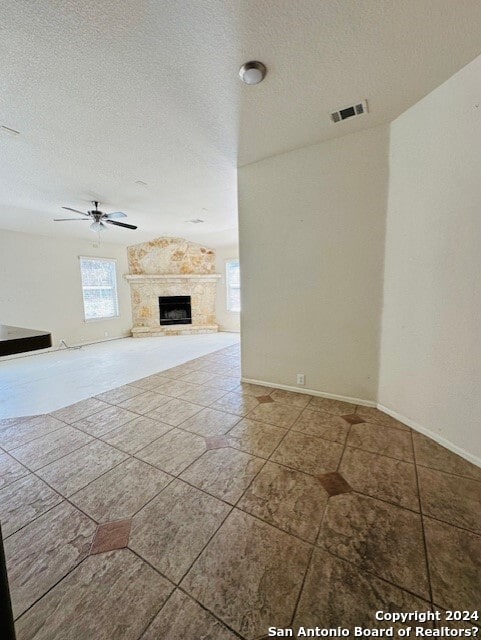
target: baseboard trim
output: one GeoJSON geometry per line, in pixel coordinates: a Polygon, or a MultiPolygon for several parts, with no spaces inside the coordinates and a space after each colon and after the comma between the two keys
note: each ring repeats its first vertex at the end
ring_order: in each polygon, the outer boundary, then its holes
{"type": "Polygon", "coordinates": [[[358,398],[326,393],[315,390],[280,384],[243,377],[241,377],[241,381],[244,382],[272,388],[301,393],[309,395],[347,402],[363,406],[376,407],[377,403],[374,401],[370,401],[358,398]]]}
{"type": "Polygon", "coordinates": [[[423,426],[395,411],[379,403],[378,402],[377,408],[394,418],[405,424],[421,434],[425,435],[439,444],[449,450],[475,465],[481,467],[481,458],[472,454],[451,442],[432,430],[423,426]]]}

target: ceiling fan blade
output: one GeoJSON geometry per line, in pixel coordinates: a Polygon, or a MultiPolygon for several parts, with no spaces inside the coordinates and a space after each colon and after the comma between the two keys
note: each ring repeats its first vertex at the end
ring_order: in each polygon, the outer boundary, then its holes
{"type": "Polygon", "coordinates": [[[63,209],[68,210],[73,212],[78,213],[84,216],[88,216],[88,214],[72,208],[68,207],[62,207],[63,209]]]}
{"type": "Polygon", "coordinates": [[[132,225],[107,219],[107,220],[104,221],[109,224],[110,224],[127,228],[132,229],[137,229],[137,226],[132,225]]]}
{"type": "Polygon", "coordinates": [[[105,218],[108,219],[116,219],[120,218],[127,217],[125,213],[118,211],[120,212],[114,212],[106,215],[105,218]]]}
{"type": "Polygon", "coordinates": [[[88,218],[69,218],[67,219],[54,219],[54,221],[88,221],[88,218]]]}

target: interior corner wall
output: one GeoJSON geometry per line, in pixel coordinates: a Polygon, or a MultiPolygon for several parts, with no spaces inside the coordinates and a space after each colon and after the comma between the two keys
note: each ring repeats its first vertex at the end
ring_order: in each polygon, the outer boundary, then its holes
{"type": "Polygon", "coordinates": [[[385,224],[387,202],[389,127],[384,125],[344,137],[281,154],[240,168],[238,174],[240,253],[242,284],[242,377],[279,385],[296,387],[296,373],[305,373],[305,390],[375,402],[377,396],[385,224]]]}
{"type": "Polygon", "coordinates": [[[0,323],[52,332],[53,347],[57,347],[62,338],[69,344],[85,343],[129,335],[132,324],[129,284],[121,277],[128,272],[126,247],[120,245],[101,243],[99,247],[94,247],[92,241],[63,238],[54,238],[0,230],[0,323]],[[114,258],[117,262],[117,283],[120,314],[118,318],[85,322],[84,315],[79,260],[79,256],[114,258]]]}
{"type": "Polygon", "coordinates": [[[240,313],[227,310],[226,266],[226,262],[231,259],[238,259],[239,255],[238,245],[227,246],[216,248],[216,272],[222,275],[218,282],[216,294],[216,317],[220,331],[235,332],[240,332],[240,313]]]}
{"type": "Polygon", "coordinates": [[[385,275],[379,389],[379,403],[408,420],[414,425],[481,465],[481,92],[481,56],[398,118],[391,126],[390,181],[387,221],[385,275]]]}

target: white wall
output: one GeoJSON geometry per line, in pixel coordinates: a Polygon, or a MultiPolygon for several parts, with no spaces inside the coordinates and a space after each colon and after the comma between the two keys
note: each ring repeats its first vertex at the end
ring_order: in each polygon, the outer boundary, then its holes
{"type": "Polygon", "coordinates": [[[379,392],[379,403],[448,442],[481,461],[481,97],[481,56],[397,119],[391,126],[390,187],[387,224],[384,300],[379,392]]]}
{"type": "Polygon", "coordinates": [[[278,155],[239,169],[239,205],[240,255],[242,274],[242,331],[243,377],[295,387],[297,372],[306,374],[306,389],[331,394],[374,401],[377,395],[379,347],[386,202],[387,198],[389,127],[381,126],[342,138],[278,155]]]}
{"type": "Polygon", "coordinates": [[[218,281],[216,297],[216,317],[221,331],[240,332],[240,313],[227,310],[227,306],[226,301],[227,297],[226,284],[226,261],[230,259],[238,259],[239,253],[237,244],[229,246],[216,248],[216,272],[222,274],[222,278],[218,281]]]}
{"type": "Polygon", "coordinates": [[[129,334],[131,327],[130,289],[122,275],[128,272],[126,247],[102,242],[99,248],[94,248],[92,242],[62,238],[52,238],[0,230],[0,323],[28,328],[46,330],[52,333],[53,346],[58,346],[60,340],[65,339],[69,345],[103,339],[121,336],[129,334]],[[120,317],[114,319],[85,322],[84,318],[79,259],[80,255],[113,258],[117,260],[117,277],[120,317]]]}

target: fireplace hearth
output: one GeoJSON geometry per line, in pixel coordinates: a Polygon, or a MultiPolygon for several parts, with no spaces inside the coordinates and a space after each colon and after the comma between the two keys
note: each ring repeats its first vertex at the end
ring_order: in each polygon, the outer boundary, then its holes
{"type": "Polygon", "coordinates": [[[161,296],[159,299],[159,309],[160,325],[192,324],[191,300],[191,296],[161,296]]]}

